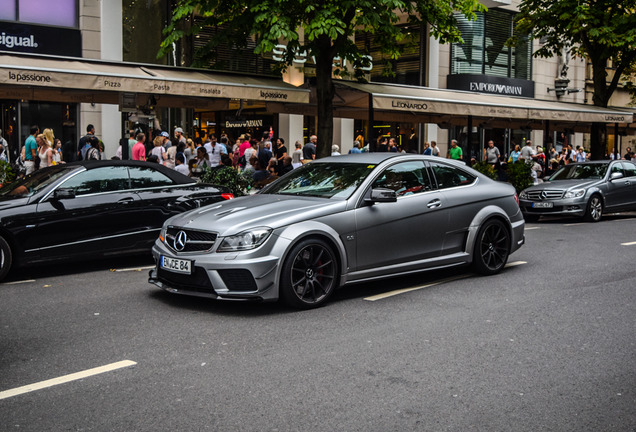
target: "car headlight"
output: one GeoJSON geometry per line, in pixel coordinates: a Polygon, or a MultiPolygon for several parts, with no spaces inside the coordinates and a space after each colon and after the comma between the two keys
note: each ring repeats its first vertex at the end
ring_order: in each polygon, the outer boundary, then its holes
{"type": "Polygon", "coordinates": [[[519,194],[519,199],[528,199],[528,195],[526,191],[525,190],[523,191],[519,194]]]}
{"type": "Polygon", "coordinates": [[[165,243],[166,240],[167,226],[168,225],[164,224],[160,232],[159,238],[162,243],[165,243]]]}
{"type": "Polygon", "coordinates": [[[257,229],[248,230],[232,236],[228,236],[223,239],[217,251],[222,252],[243,251],[256,248],[262,244],[270,235],[272,230],[269,228],[255,228],[257,229]]]}
{"type": "Polygon", "coordinates": [[[579,189],[575,190],[567,191],[565,194],[565,198],[575,198],[582,197],[585,193],[585,189],[579,189]]]}

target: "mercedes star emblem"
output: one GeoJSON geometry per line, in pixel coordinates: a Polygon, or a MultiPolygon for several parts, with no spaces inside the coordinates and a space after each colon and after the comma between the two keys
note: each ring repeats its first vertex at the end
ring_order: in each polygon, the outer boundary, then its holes
{"type": "Polygon", "coordinates": [[[178,251],[183,251],[186,245],[187,241],[187,234],[183,231],[179,231],[176,236],[174,240],[174,249],[178,251]]]}
{"type": "Polygon", "coordinates": [[[546,191],[542,191],[540,195],[541,199],[545,200],[546,198],[547,200],[547,195],[546,191]]]}

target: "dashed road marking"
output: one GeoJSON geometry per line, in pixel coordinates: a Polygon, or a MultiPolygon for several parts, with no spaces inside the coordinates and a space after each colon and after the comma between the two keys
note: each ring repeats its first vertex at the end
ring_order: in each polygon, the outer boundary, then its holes
{"type": "MultiPolygon", "coordinates": [[[[384,293],[369,297],[364,298],[364,300],[373,302],[406,293],[430,287],[466,278],[472,276],[472,274],[468,274],[459,276],[445,279],[419,286],[405,288],[384,293]]],[[[506,264],[505,268],[513,267],[525,264],[528,262],[522,261],[515,261],[506,264]]]]}
{"type": "Polygon", "coordinates": [[[15,281],[3,283],[2,285],[13,285],[18,284],[31,283],[37,281],[34,279],[28,279],[30,280],[15,281]]]}
{"type": "Polygon", "coordinates": [[[142,267],[129,268],[121,269],[110,269],[111,272],[126,272],[139,271],[148,270],[153,268],[156,266],[146,266],[142,267]]]}
{"type": "Polygon", "coordinates": [[[567,227],[583,225],[587,225],[587,223],[583,222],[578,222],[580,223],[576,223],[564,224],[563,226],[567,227]]]}
{"type": "Polygon", "coordinates": [[[621,243],[622,246],[631,246],[636,245],[636,241],[632,242],[621,243]]]}
{"type": "Polygon", "coordinates": [[[100,374],[135,365],[138,363],[128,360],[122,361],[99,367],[59,377],[4,391],[0,392],[0,400],[31,392],[81,379],[100,374]]]}
{"type": "Polygon", "coordinates": [[[541,229],[541,227],[527,227],[527,226],[523,229],[527,231],[530,230],[534,230],[541,229]]]}

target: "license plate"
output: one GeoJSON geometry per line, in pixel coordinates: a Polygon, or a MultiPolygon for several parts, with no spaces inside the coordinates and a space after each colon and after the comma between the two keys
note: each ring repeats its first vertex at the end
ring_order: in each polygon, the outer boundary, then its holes
{"type": "Polygon", "coordinates": [[[161,256],[160,263],[160,268],[173,272],[188,274],[192,274],[192,261],[188,260],[184,260],[180,259],[163,256],[161,256]]]}
{"type": "Polygon", "coordinates": [[[551,202],[533,202],[532,204],[532,208],[551,208],[553,207],[553,203],[551,202]]]}

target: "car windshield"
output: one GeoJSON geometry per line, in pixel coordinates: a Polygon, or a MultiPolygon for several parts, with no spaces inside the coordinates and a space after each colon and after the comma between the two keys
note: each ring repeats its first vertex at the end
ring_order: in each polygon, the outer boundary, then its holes
{"type": "Polygon", "coordinates": [[[1,188],[0,189],[0,197],[7,199],[29,197],[35,194],[55,182],[70,171],[65,165],[57,165],[55,166],[36,171],[28,176],[13,182],[1,188]]]}
{"type": "Polygon", "coordinates": [[[549,181],[562,180],[589,179],[600,179],[604,177],[608,168],[608,164],[583,164],[579,165],[575,164],[569,164],[571,165],[566,165],[561,168],[554,174],[550,177],[549,181]]]}
{"type": "Polygon", "coordinates": [[[292,171],[284,177],[271,184],[260,192],[264,194],[274,194],[306,196],[330,198],[347,199],[372,171],[376,165],[360,163],[308,163],[292,171]]]}

